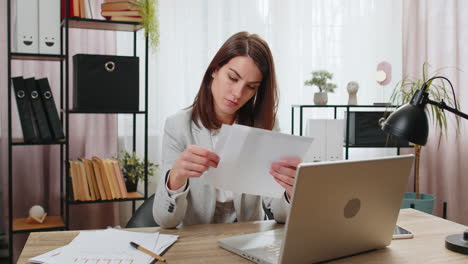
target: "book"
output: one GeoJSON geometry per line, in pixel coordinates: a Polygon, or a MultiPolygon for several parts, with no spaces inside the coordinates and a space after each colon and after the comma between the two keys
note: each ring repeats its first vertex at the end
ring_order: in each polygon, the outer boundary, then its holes
{"type": "Polygon", "coordinates": [[[78,187],[78,181],[77,170],[76,165],[74,161],[69,161],[69,171],[71,179],[72,187],[73,194],[72,199],[76,200],[80,200],[81,197],[79,196],[78,187]]]}
{"type": "Polygon", "coordinates": [[[89,185],[87,178],[85,167],[83,162],[82,161],[78,161],[79,172],[79,176],[81,180],[81,186],[80,186],[83,196],[82,194],[82,198],[85,200],[83,201],[90,201],[92,200],[90,192],[89,185]]]}
{"type": "Polygon", "coordinates": [[[97,171],[93,161],[91,160],[87,160],[88,163],[90,167],[90,170],[92,170],[96,183],[96,187],[97,191],[99,194],[99,199],[104,200],[108,199],[107,198],[103,184],[100,172],[98,169],[97,171]]]}
{"type": "Polygon", "coordinates": [[[113,184],[111,177],[113,175],[109,175],[108,169],[106,169],[105,161],[104,160],[97,157],[93,157],[93,160],[95,160],[98,162],[101,174],[102,175],[109,194],[108,199],[116,199],[116,194],[114,189],[113,184]]]}
{"type": "Polygon", "coordinates": [[[108,159],[105,159],[104,161],[106,172],[109,178],[114,195],[115,195],[114,198],[118,198],[116,199],[122,198],[121,195],[120,188],[118,187],[117,178],[115,174],[114,169],[112,163],[112,161],[108,159]]]}
{"type": "Polygon", "coordinates": [[[111,16],[109,20],[113,21],[117,21],[134,22],[138,22],[140,23],[144,20],[141,17],[137,16],[130,16],[132,17],[124,16],[111,16]]]}
{"type": "Polygon", "coordinates": [[[24,80],[26,90],[31,102],[32,107],[33,119],[33,125],[35,125],[37,129],[38,134],[38,138],[43,141],[49,141],[53,138],[50,130],[42,102],[40,98],[39,93],[36,87],[36,80],[33,78],[29,78],[24,80]]]}
{"type": "Polygon", "coordinates": [[[93,12],[92,6],[90,2],[92,0],[84,0],[84,2],[86,18],[91,19],[93,19],[94,15],[93,17],[93,13],[92,10],[93,12]]]}
{"type": "Polygon", "coordinates": [[[73,17],[77,17],[79,18],[81,17],[80,10],[80,0],[70,0],[70,3],[73,7],[73,17]]]}
{"type": "Polygon", "coordinates": [[[35,142],[38,138],[35,130],[33,125],[32,112],[32,108],[30,102],[30,97],[26,95],[28,94],[25,89],[25,85],[23,77],[13,77],[12,80],[13,87],[16,100],[19,117],[23,135],[24,142],[29,143],[35,142]]]}
{"type": "Polygon", "coordinates": [[[85,5],[85,0],[77,0],[79,1],[80,9],[80,18],[87,18],[86,10],[85,5]]]}
{"type": "Polygon", "coordinates": [[[103,200],[108,200],[112,199],[112,198],[108,184],[107,180],[105,177],[104,172],[102,172],[101,167],[100,165],[97,157],[93,157],[91,161],[92,161],[94,172],[98,181],[98,182],[100,189],[101,196],[103,200]]]}
{"type": "Polygon", "coordinates": [[[101,11],[101,15],[104,17],[121,16],[125,16],[129,17],[136,16],[140,16],[140,12],[138,11],[101,11]]]}
{"type": "Polygon", "coordinates": [[[83,161],[85,165],[87,172],[88,176],[89,174],[89,179],[91,180],[92,190],[96,199],[97,200],[98,200],[102,199],[99,191],[97,181],[96,176],[94,172],[93,166],[91,161],[87,159],[83,158],[83,161]]]}
{"type": "Polygon", "coordinates": [[[91,173],[87,164],[85,158],[80,158],[79,160],[84,168],[85,177],[87,181],[88,184],[87,185],[91,199],[92,201],[97,200],[96,194],[94,191],[94,184],[91,177],[91,173]]]}
{"type": "Polygon", "coordinates": [[[36,80],[37,88],[39,92],[46,116],[53,138],[57,140],[65,138],[61,122],[58,113],[52,92],[47,77],[42,79],[36,80]]]}
{"type": "Polygon", "coordinates": [[[111,159],[114,170],[115,176],[116,176],[119,188],[122,195],[122,198],[128,198],[128,193],[126,188],[124,179],[121,167],[119,162],[115,160],[112,160],[111,159]]]}
{"type": "Polygon", "coordinates": [[[104,11],[114,11],[133,10],[139,10],[140,8],[139,6],[131,2],[115,2],[113,3],[105,3],[101,4],[101,10],[104,11]]]}

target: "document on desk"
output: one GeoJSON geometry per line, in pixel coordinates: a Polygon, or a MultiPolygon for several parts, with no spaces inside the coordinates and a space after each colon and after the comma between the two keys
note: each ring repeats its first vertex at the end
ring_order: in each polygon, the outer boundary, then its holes
{"type": "Polygon", "coordinates": [[[269,173],[272,162],[276,161],[282,158],[293,157],[304,158],[312,143],[313,139],[307,137],[295,136],[267,130],[249,127],[235,124],[231,126],[227,125],[223,125],[219,132],[217,144],[214,147],[214,152],[220,156],[220,161],[217,168],[210,168],[202,177],[203,181],[220,189],[227,190],[237,193],[242,193],[272,197],[282,197],[284,190],[274,179],[269,173]]]}
{"type": "Polygon", "coordinates": [[[130,246],[131,241],[135,242],[144,247],[160,255],[177,240],[178,236],[155,233],[146,233],[134,232],[112,229],[98,231],[88,231],[82,232],[71,242],[65,246],[51,251],[28,260],[32,263],[57,264],[73,263],[74,264],[96,264],[100,263],[113,264],[124,264],[151,263],[154,258],[130,246]]]}

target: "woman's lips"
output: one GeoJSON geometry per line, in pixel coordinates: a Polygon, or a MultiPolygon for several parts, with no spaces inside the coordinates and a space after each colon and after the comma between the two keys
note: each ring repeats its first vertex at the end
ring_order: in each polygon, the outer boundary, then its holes
{"type": "Polygon", "coordinates": [[[230,106],[236,106],[239,104],[231,100],[227,99],[226,100],[230,106]]]}

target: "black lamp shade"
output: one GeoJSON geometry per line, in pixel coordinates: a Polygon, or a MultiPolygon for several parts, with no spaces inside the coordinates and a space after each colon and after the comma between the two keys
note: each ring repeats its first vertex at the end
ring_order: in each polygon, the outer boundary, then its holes
{"type": "Polygon", "coordinates": [[[405,104],[393,112],[383,123],[382,130],[395,136],[403,138],[415,144],[421,145],[425,145],[427,141],[429,128],[428,127],[428,119],[423,107],[417,106],[410,104],[405,104]]]}

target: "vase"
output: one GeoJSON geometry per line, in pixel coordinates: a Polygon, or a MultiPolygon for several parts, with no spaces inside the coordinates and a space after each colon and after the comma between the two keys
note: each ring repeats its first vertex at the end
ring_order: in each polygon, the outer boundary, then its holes
{"type": "Polygon", "coordinates": [[[135,182],[134,183],[129,180],[127,176],[124,176],[126,188],[127,188],[127,192],[136,192],[137,190],[138,180],[135,182]]]}
{"type": "Polygon", "coordinates": [[[347,84],[347,89],[349,96],[348,101],[348,105],[357,105],[357,93],[359,89],[359,86],[357,82],[353,81],[352,81],[347,84]]]}
{"type": "Polygon", "coordinates": [[[328,101],[328,99],[327,92],[316,92],[318,93],[314,93],[314,104],[317,105],[326,105],[328,101]]]}
{"type": "Polygon", "coordinates": [[[429,194],[425,194],[421,193],[419,197],[419,199],[415,199],[416,195],[414,192],[408,192],[404,194],[404,198],[401,205],[401,208],[413,208],[420,211],[430,214],[433,214],[435,200],[435,196],[429,194]]]}

